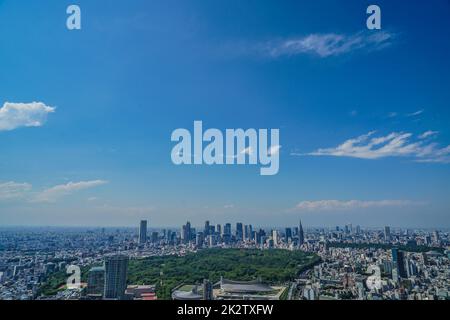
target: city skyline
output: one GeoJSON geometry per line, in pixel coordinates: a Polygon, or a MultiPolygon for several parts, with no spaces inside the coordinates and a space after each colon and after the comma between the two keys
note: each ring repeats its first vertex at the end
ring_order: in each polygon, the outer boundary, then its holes
{"type": "Polygon", "coordinates": [[[362,2],[322,1],[311,3],[288,1],[283,3],[233,0],[217,4],[196,1],[178,2],[134,0],[105,7],[106,1],[78,1],[82,12],[82,29],[69,31],[66,27],[66,3],[43,1],[22,5],[16,1],[0,1],[0,158],[0,226],[19,226],[130,227],[147,218],[150,226],[166,226],[187,221],[200,225],[205,221],[258,221],[260,226],[283,227],[296,224],[300,217],[304,226],[329,226],[350,223],[367,227],[450,228],[450,132],[449,128],[450,74],[450,43],[444,40],[450,38],[449,2],[442,0],[430,4],[378,1],[382,14],[382,30],[366,30],[367,4],[362,2]],[[259,166],[175,166],[171,160],[171,133],[178,128],[191,128],[194,121],[203,121],[205,128],[280,129],[279,172],[273,176],[259,176],[259,166]]]}

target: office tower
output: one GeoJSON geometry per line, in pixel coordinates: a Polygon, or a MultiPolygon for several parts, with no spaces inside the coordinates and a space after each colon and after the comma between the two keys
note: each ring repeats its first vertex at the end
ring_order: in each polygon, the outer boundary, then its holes
{"type": "Polygon", "coordinates": [[[151,242],[154,243],[158,243],[159,236],[158,232],[152,232],[151,237],[151,242]]]}
{"type": "Polygon", "coordinates": [[[245,225],[244,228],[244,238],[245,240],[249,239],[249,229],[248,225],[245,225]]]}
{"type": "Polygon", "coordinates": [[[285,242],[288,243],[289,239],[292,239],[292,229],[290,228],[286,228],[285,231],[285,242]]]}
{"type": "Polygon", "coordinates": [[[391,239],[390,227],[389,226],[385,226],[384,231],[384,238],[386,242],[389,242],[391,239]]]}
{"type": "Polygon", "coordinates": [[[253,240],[253,228],[251,224],[248,226],[249,232],[249,240],[253,240]]]}
{"type": "Polygon", "coordinates": [[[244,230],[243,228],[243,224],[238,222],[236,225],[236,237],[238,241],[242,241],[243,239],[244,230]]]}
{"type": "Polygon", "coordinates": [[[147,220],[142,220],[140,221],[139,238],[139,244],[143,244],[146,243],[147,239],[147,220]]]}
{"type": "Polygon", "coordinates": [[[392,253],[393,271],[392,269],[393,278],[394,280],[398,280],[398,278],[406,278],[407,276],[405,267],[404,254],[404,253],[397,248],[392,248],[391,253],[392,253]]]}
{"type": "Polygon", "coordinates": [[[186,232],[187,242],[189,243],[192,239],[193,235],[192,237],[192,232],[191,223],[188,221],[187,220],[186,227],[186,232]]]}
{"type": "Polygon", "coordinates": [[[205,237],[209,235],[210,233],[210,223],[207,219],[207,221],[205,221],[204,232],[203,232],[205,236],[205,237]]]}
{"type": "Polygon", "coordinates": [[[199,248],[201,248],[203,244],[204,240],[204,236],[203,232],[198,232],[196,235],[196,246],[199,248]]]}
{"type": "Polygon", "coordinates": [[[361,232],[361,228],[358,224],[356,227],[356,233],[358,236],[361,232]]]}
{"type": "Polygon", "coordinates": [[[107,299],[118,299],[120,300],[124,298],[126,288],[127,276],[128,263],[129,259],[128,256],[120,255],[116,255],[114,256],[110,256],[106,258],[104,263],[105,273],[104,298],[107,299]]]}
{"type": "Polygon", "coordinates": [[[104,291],[105,279],[105,271],[104,267],[94,267],[89,270],[88,277],[87,294],[90,295],[103,295],[104,291]]]}
{"type": "Polygon", "coordinates": [[[439,233],[436,229],[433,233],[433,241],[437,243],[438,241],[439,243],[440,239],[439,233]]]}
{"type": "Polygon", "coordinates": [[[206,279],[204,279],[203,284],[203,300],[213,300],[213,289],[212,285],[210,281],[206,279]]]}
{"type": "Polygon", "coordinates": [[[182,243],[187,244],[190,242],[191,238],[191,226],[189,221],[186,223],[187,224],[182,226],[181,235],[181,239],[182,243]]]}
{"type": "Polygon", "coordinates": [[[227,235],[229,235],[227,236],[231,235],[231,225],[232,224],[228,223],[226,225],[225,223],[224,229],[224,233],[222,234],[227,235]]]}
{"type": "Polygon", "coordinates": [[[344,231],[346,234],[350,233],[349,228],[349,226],[347,225],[344,226],[344,231]]]}
{"type": "Polygon", "coordinates": [[[298,242],[299,246],[300,246],[304,244],[304,233],[301,221],[300,219],[299,228],[299,244],[298,242]]]}
{"type": "Polygon", "coordinates": [[[222,228],[220,224],[217,224],[216,227],[216,232],[220,235],[222,235],[222,228]]]}
{"type": "Polygon", "coordinates": [[[278,231],[276,230],[272,230],[272,235],[273,245],[276,246],[278,245],[278,231]]]}

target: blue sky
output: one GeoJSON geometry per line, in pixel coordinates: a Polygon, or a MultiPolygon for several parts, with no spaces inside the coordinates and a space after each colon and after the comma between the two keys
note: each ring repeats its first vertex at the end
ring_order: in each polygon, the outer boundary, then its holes
{"type": "Polygon", "coordinates": [[[449,227],[450,155],[450,105],[450,5],[448,1],[376,1],[382,12],[382,30],[369,31],[366,27],[368,1],[192,1],[6,1],[0,1],[0,225],[90,225],[121,226],[136,225],[139,219],[148,218],[150,226],[177,226],[189,219],[196,225],[208,219],[215,223],[242,221],[256,225],[295,225],[300,217],[305,225],[322,226],[350,223],[366,226],[449,227]],[[280,128],[280,172],[275,176],[259,176],[259,166],[174,166],[170,159],[172,131],[178,128],[192,129],[194,120],[202,120],[206,128],[280,128]],[[74,2],[82,10],[82,30],[70,31],[66,28],[66,7],[74,2]]]}

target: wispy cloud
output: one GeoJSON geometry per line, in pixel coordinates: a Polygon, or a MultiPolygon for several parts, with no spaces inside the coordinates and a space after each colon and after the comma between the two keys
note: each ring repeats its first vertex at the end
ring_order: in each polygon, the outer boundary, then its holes
{"type": "Polygon", "coordinates": [[[408,117],[414,117],[422,114],[423,112],[424,114],[424,110],[423,109],[407,114],[408,117]]]}
{"type": "Polygon", "coordinates": [[[0,183],[0,201],[5,200],[10,200],[24,197],[28,191],[29,192],[32,188],[32,185],[28,183],[19,183],[11,181],[8,182],[0,183]]]}
{"type": "Polygon", "coordinates": [[[54,112],[55,108],[48,106],[41,102],[23,103],[14,103],[6,102],[0,110],[0,131],[8,131],[13,130],[20,127],[38,127],[43,125],[46,121],[48,114],[54,112]]]}
{"type": "Polygon", "coordinates": [[[94,180],[90,181],[70,182],[66,184],[54,186],[36,194],[36,195],[32,201],[35,202],[55,202],[60,198],[81,190],[88,189],[103,185],[107,183],[107,181],[101,180],[94,180]]]}
{"type": "Polygon", "coordinates": [[[430,130],[425,132],[418,137],[421,139],[426,139],[426,138],[434,136],[438,134],[440,132],[436,131],[432,131],[430,130]]]}
{"type": "Polygon", "coordinates": [[[431,162],[450,163],[450,145],[444,148],[440,148],[437,143],[431,143],[419,138],[423,136],[423,134],[416,140],[412,133],[393,132],[385,136],[374,137],[375,132],[373,131],[359,137],[347,140],[336,147],[330,148],[322,148],[306,154],[294,153],[290,155],[299,156],[307,155],[312,156],[324,156],[351,157],[365,159],[376,159],[388,157],[410,157],[419,162],[431,162]]]}
{"type": "Polygon", "coordinates": [[[350,200],[346,201],[336,200],[320,200],[316,201],[303,201],[297,204],[294,210],[303,211],[322,211],[345,210],[361,209],[374,208],[397,207],[413,206],[418,205],[423,205],[423,202],[416,202],[408,200],[373,200],[368,201],[362,200],[350,200]]]}
{"type": "Polygon", "coordinates": [[[393,118],[397,117],[398,113],[396,112],[391,112],[386,116],[389,118],[393,118]]]}
{"type": "Polygon", "coordinates": [[[276,58],[283,56],[291,56],[303,54],[311,54],[323,58],[342,55],[355,51],[360,50],[370,51],[382,49],[390,45],[396,35],[387,31],[371,32],[362,31],[354,34],[338,34],[334,33],[320,34],[311,34],[306,36],[276,41],[270,41],[260,46],[260,49],[267,55],[271,57],[276,58]]]}

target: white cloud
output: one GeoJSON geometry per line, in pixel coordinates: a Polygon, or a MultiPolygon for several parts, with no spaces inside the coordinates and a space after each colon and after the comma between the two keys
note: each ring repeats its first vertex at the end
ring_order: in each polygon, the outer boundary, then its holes
{"type": "Polygon", "coordinates": [[[373,201],[351,200],[346,201],[336,200],[320,200],[316,201],[303,201],[296,205],[295,210],[304,211],[322,211],[343,210],[362,209],[373,208],[396,207],[401,207],[417,205],[422,205],[425,203],[419,202],[415,202],[408,200],[379,200],[373,201]]]}
{"type": "Polygon", "coordinates": [[[387,117],[389,118],[393,118],[397,116],[399,114],[396,112],[390,112],[387,117]]]}
{"type": "Polygon", "coordinates": [[[3,200],[8,200],[20,198],[24,196],[27,192],[31,190],[32,186],[31,184],[27,183],[19,183],[11,181],[10,182],[0,183],[0,201],[3,200]]]}
{"type": "Polygon", "coordinates": [[[395,35],[387,31],[383,31],[372,33],[362,31],[355,34],[348,35],[331,33],[325,34],[311,34],[307,36],[279,41],[266,43],[261,49],[270,56],[276,58],[282,56],[289,56],[303,54],[312,54],[324,58],[332,56],[337,56],[359,50],[365,50],[367,51],[378,50],[390,45],[395,35]]]}
{"type": "Polygon", "coordinates": [[[41,102],[23,103],[14,103],[6,102],[0,110],[0,131],[6,131],[13,130],[20,127],[38,127],[43,125],[46,121],[48,114],[54,112],[55,108],[48,106],[41,102]]]}
{"type": "Polygon", "coordinates": [[[271,146],[268,150],[268,154],[271,156],[279,154],[281,147],[280,145],[273,145],[275,146],[271,146]]]}
{"type": "Polygon", "coordinates": [[[420,115],[425,111],[422,109],[420,110],[419,110],[415,112],[407,114],[408,117],[412,117],[420,115]]]}
{"type": "Polygon", "coordinates": [[[227,209],[233,209],[234,207],[234,205],[232,204],[228,204],[224,205],[224,208],[227,209]]]}
{"type": "Polygon", "coordinates": [[[377,159],[387,157],[410,157],[419,162],[431,162],[450,163],[450,146],[443,148],[438,147],[437,143],[431,143],[421,140],[413,139],[413,134],[409,133],[394,132],[385,136],[377,137],[373,137],[374,133],[373,131],[366,134],[346,141],[334,148],[322,148],[306,154],[292,153],[290,155],[299,156],[307,155],[312,156],[326,156],[351,157],[365,159],[377,159]]]}
{"type": "Polygon", "coordinates": [[[58,199],[62,197],[66,196],[78,191],[95,187],[103,185],[107,183],[107,181],[101,180],[94,180],[90,181],[70,182],[63,185],[58,185],[45,190],[39,193],[34,197],[33,202],[54,202],[58,199]]]}
{"type": "Polygon", "coordinates": [[[440,132],[436,131],[432,131],[430,130],[425,132],[419,136],[420,139],[424,139],[429,137],[437,135],[440,132]]]}

